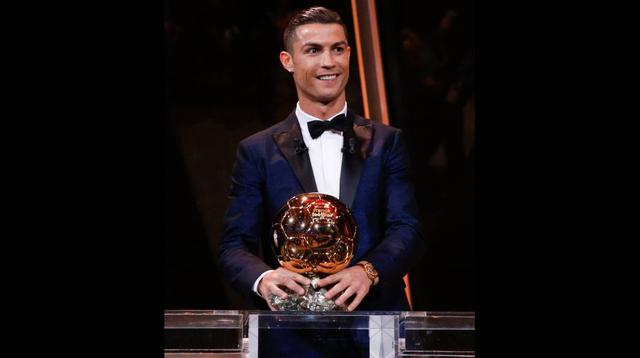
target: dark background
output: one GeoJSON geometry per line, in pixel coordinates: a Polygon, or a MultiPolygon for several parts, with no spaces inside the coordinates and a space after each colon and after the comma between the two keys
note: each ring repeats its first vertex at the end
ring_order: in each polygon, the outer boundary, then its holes
{"type": "MultiPolygon", "coordinates": [[[[282,30],[294,10],[320,4],[338,11],[349,28],[352,51],[350,79],[347,91],[347,104],[357,112],[363,113],[350,1],[265,1],[249,4],[233,1],[165,0],[165,182],[164,189],[165,293],[164,308],[169,309],[214,309],[243,308],[238,295],[227,286],[219,275],[214,254],[220,236],[236,146],[240,140],[285,118],[293,109],[297,100],[293,80],[278,62],[282,30]]],[[[415,310],[475,310],[474,161],[475,155],[474,36],[474,1],[377,1],[377,8],[391,125],[403,129],[411,153],[414,183],[429,246],[420,264],[410,274],[415,310]]]]}

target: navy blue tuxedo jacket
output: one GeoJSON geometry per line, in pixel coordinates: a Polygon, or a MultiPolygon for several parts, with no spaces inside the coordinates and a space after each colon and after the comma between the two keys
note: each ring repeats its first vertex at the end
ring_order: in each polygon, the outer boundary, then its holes
{"type": "MultiPolygon", "coordinates": [[[[357,248],[351,264],[364,260],[370,261],[379,272],[380,284],[373,286],[357,310],[409,310],[404,290],[403,277],[423,253],[424,245],[413,188],[410,183],[407,153],[398,129],[365,119],[348,110],[346,129],[343,133],[344,141],[340,183],[340,200],[350,208],[358,226],[357,248]]],[[[232,176],[229,206],[225,216],[223,234],[218,252],[218,260],[224,276],[257,307],[267,309],[266,303],[251,291],[255,281],[264,271],[280,267],[270,245],[271,224],[279,210],[289,199],[298,194],[317,191],[311,164],[294,110],[284,121],[240,141],[232,176]]]]}

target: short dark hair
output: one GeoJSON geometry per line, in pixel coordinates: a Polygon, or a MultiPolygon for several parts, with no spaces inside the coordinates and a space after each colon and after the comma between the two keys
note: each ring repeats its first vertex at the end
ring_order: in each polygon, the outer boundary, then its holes
{"type": "Polygon", "coordinates": [[[291,51],[291,47],[296,35],[296,29],[300,26],[313,23],[330,24],[335,23],[341,25],[343,29],[348,43],[348,31],[346,26],[341,19],[340,15],[335,11],[322,7],[312,7],[307,9],[302,10],[297,13],[289,20],[288,24],[284,30],[283,37],[283,44],[286,51],[291,51]]]}

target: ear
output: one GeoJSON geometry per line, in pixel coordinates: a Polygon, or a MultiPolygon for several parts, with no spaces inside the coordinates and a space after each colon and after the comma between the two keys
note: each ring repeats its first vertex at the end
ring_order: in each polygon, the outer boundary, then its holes
{"type": "Polygon", "coordinates": [[[282,65],[287,71],[293,73],[294,71],[294,67],[293,63],[292,56],[291,54],[285,51],[281,51],[280,54],[279,58],[282,65]]]}

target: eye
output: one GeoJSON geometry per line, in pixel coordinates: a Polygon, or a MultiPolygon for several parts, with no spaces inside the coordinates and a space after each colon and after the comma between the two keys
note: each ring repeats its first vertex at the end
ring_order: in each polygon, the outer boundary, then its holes
{"type": "Polygon", "coordinates": [[[336,47],[335,49],[334,47],[334,52],[337,53],[343,53],[344,51],[344,47],[336,47]]]}
{"type": "Polygon", "coordinates": [[[319,52],[318,48],[312,48],[314,47],[310,48],[307,51],[307,53],[311,54],[315,54],[319,52]]]}

